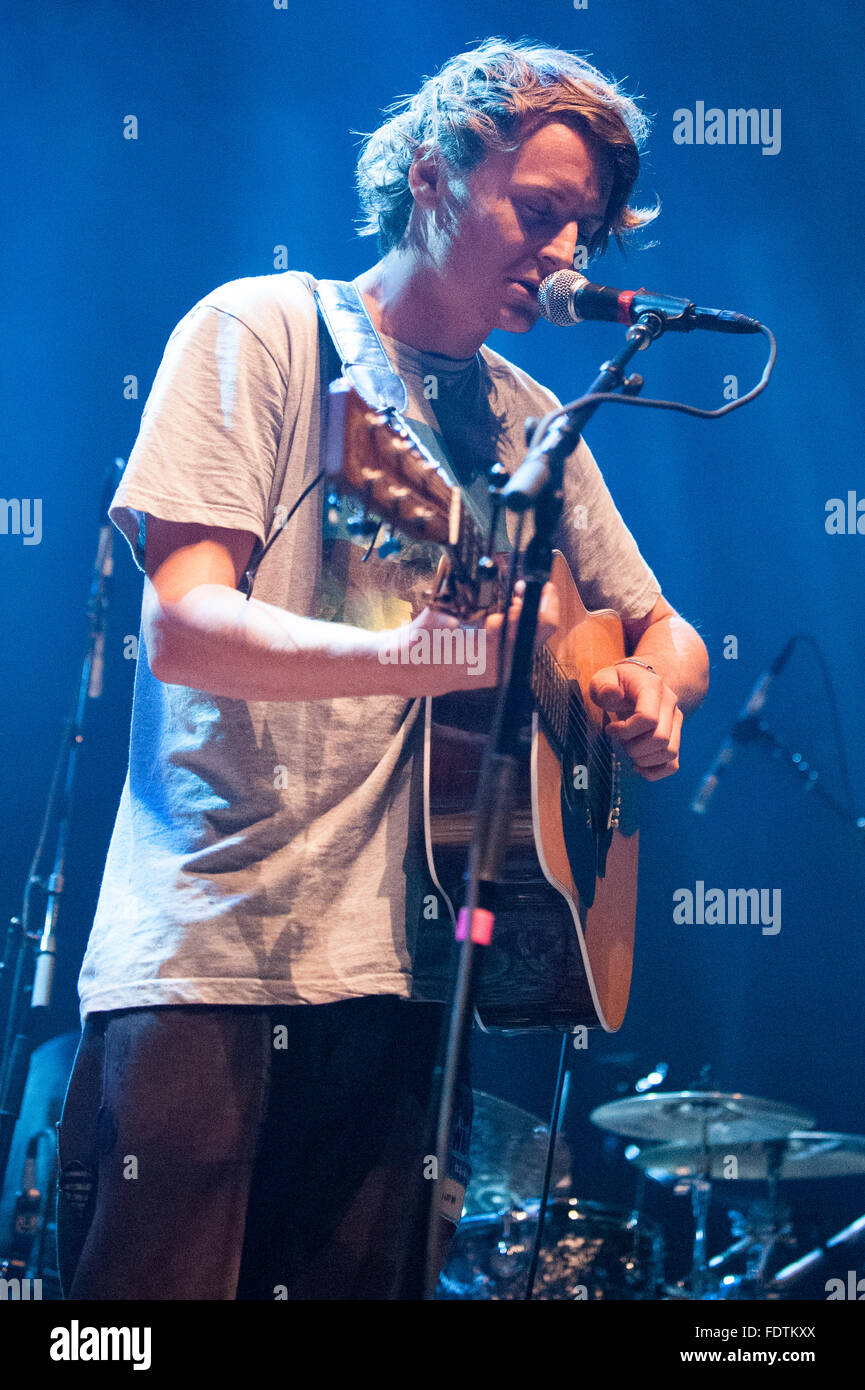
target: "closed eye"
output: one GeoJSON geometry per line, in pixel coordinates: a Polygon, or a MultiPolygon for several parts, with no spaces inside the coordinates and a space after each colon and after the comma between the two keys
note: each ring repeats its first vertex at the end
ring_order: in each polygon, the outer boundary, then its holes
{"type": "MultiPolygon", "coordinates": [[[[561,214],[551,207],[521,202],[519,205],[523,213],[528,215],[531,219],[537,222],[550,221],[560,222],[561,214]]],[[[580,242],[588,247],[601,230],[602,222],[593,219],[584,221],[576,218],[580,242]]]]}
{"type": "Polygon", "coordinates": [[[546,219],[552,217],[552,209],[548,207],[542,207],[524,203],[520,205],[524,211],[534,218],[538,220],[546,219]]]}

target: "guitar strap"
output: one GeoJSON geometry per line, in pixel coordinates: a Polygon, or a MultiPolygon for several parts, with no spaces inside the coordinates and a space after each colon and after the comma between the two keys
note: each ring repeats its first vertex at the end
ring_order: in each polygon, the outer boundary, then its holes
{"type": "MultiPolygon", "coordinates": [[[[408,406],[408,391],[404,380],[394,369],[359,291],[354,283],[335,280],[318,280],[314,293],[319,315],[339,359],[343,376],[348,379],[361,398],[373,409],[388,412],[395,423],[405,425],[403,415],[408,406]]],[[[284,529],[293,512],[294,508],[262,549],[257,548],[238,587],[250,598],[256,573],[264,556],[284,529]]],[[[482,525],[472,501],[464,495],[465,500],[477,523],[482,525]]],[[[445,466],[455,485],[460,486],[455,470],[448,462],[445,466]]]]}
{"type": "MultiPolygon", "coordinates": [[[[409,404],[408,392],[404,380],[394,369],[359,291],[354,283],[331,280],[318,280],[315,296],[320,316],[341,363],[343,376],[347,377],[362,399],[373,409],[390,411],[395,423],[405,425],[403,415],[409,404]]],[[[464,504],[481,530],[485,527],[484,514],[462,481],[450,457],[445,440],[441,438],[439,450],[434,450],[437,460],[454,486],[461,488],[464,504]]]]}
{"type": "Polygon", "coordinates": [[[408,404],[408,393],[404,381],[394,370],[360,293],[354,283],[331,280],[318,280],[315,292],[317,307],[341,362],[343,374],[368,405],[377,410],[388,410],[401,417],[408,404]]]}
{"type": "MultiPolygon", "coordinates": [[[[408,392],[404,381],[394,370],[359,292],[354,283],[331,280],[319,280],[314,294],[320,317],[341,363],[342,373],[365,402],[373,409],[389,411],[399,423],[408,404],[408,392]]],[[[256,573],[264,557],[284,529],[295,509],[293,508],[263,548],[256,545],[248,567],[238,586],[247,598],[251,598],[256,573]]],[[[310,489],[305,490],[298,501],[302,500],[310,489]]]]}

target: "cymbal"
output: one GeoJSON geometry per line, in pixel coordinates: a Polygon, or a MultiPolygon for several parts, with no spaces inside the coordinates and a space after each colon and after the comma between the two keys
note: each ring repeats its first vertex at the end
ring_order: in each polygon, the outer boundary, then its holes
{"type": "Polygon", "coordinates": [[[735,1093],[681,1091],[677,1092],[653,1092],[604,1104],[591,1112],[590,1119],[601,1128],[636,1138],[661,1140],[699,1145],[705,1141],[712,1147],[724,1144],[758,1142],[784,1137],[794,1130],[808,1130],[815,1124],[815,1117],[790,1105],[735,1093]]]}
{"type": "MultiPolygon", "coordinates": [[[[541,1118],[483,1092],[475,1091],[470,1156],[472,1175],[463,1209],[466,1216],[503,1211],[539,1200],[542,1188],[549,1127],[541,1118]]],[[[556,1143],[551,1190],[560,1194],[571,1189],[571,1152],[567,1141],[560,1135],[556,1143]]]]}
{"type": "MultiPolygon", "coordinates": [[[[777,1152],[781,1157],[776,1176],[782,1180],[856,1176],[865,1173],[865,1136],[816,1131],[794,1132],[784,1139],[769,1143],[737,1143],[709,1149],[710,1178],[746,1181],[765,1181],[771,1176],[777,1152]]],[[[682,1180],[701,1176],[704,1171],[704,1153],[699,1145],[673,1144],[643,1149],[632,1161],[652,1176],[682,1180]]]]}

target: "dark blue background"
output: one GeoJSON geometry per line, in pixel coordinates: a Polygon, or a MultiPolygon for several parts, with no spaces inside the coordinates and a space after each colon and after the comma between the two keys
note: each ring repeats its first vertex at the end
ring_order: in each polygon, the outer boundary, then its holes
{"type": "MultiPolygon", "coordinates": [[[[4,781],[0,911],[17,910],[84,635],[84,611],[103,472],[116,455],[127,457],[163,346],[174,324],[201,295],[229,279],[273,271],[273,247],[286,244],[289,266],[349,278],[374,259],[373,243],[353,236],[355,131],[374,129],[381,108],[471,41],[496,33],[580,49],[642,96],[656,122],[641,187],[663,199],[655,248],[601,261],[593,278],[666,290],[759,316],[777,332],[780,361],[769,390],[753,405],[718,424],[617,407],[601,413],[587,435],[619,506],[672,602],[702,630],[713,664],[709,701],[686,727],[681,774],[647,791],[634,989],[627,1021],[617,1038],[594,1034],[577,1063],[568,1127],[576,1146],[576,1191],[627,1201],[632,1179],[586,1121],[587,1111],[663,1058],[672,1086],[691,1084],[707,1063],[715,1085],[802,1104],[828,1129],[864,1130],[862,852],[846,829],[763,753],[748,749],[729,771],[705,819],[689,812],[689,797],[756,676],[795,630],[817,635],[838,694],[858,813],[865,811],[862,603],[865,537],[825,534],[826,499],[864,488],[860,286],[862,18],[853,4],[814,6],[729,0],[720,5],[593,0],[584,12],[560,3],[319,4],[278,10],[264,0],[154,8],[114,0],[72,6],[50,3],[6,15],[6,366],[3,383],[4,495],[43,498],[42,545],[0,535],[6,680],[0,689],[0,761],[4,781]],[[675,926],[671,894],[700,878],[709,886],[781,888],[784,925],[774,938],[751,926],[675,926]],[[708,106],[782,108],[782,151],[772,158],[755,146],[675,146],[672,112],[701,100],[708,106]],[[138,375],[139,400],[123,400],[126,374],[138,375]],[[738,637],[738,660],[722,659],[724,635],[738,637]],[[125,115],[138,116],[139,139],[122,138],[125,115]]],[[[125,766],[133,663],[123,659],[124,635],[137,632],[140,579],[120,538],[104,700],[91,710],[72,841],[53,1032],[75,1026],[74,987],[125,766]]],[[[649,392],[717,406],[729,372],[744,391],[762,369],[763,339],[668,338],[640,360],[649,392]]],[[[827,790],[843,797],[824,688],[810,650],[801,646],[770,697],[772,727],[821,769],[827,790]]],[[[595,325],[567,335],[543,324],[528,337],[498,335],[492,344],[567,398],[578,393],[619,339],[619,329],[595,325]]],[[[554,1077],[554,1039],[479,1041],[478,1083],[537,1111],[548,1107],[554,1077]]],[[[865,1208],[861,1184],[814,1189],[812,1210],[865,1208]]]]}

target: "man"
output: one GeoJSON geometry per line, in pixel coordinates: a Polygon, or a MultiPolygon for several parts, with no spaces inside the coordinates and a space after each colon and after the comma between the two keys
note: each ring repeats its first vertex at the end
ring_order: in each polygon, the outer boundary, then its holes
{"type": "MultiPolygon", "coordinates": [[[[488,619],[485,674],[464,664],[404,665],[383,659],[396,630],[453,623],[424,606],[433,560],[425,546],[409,546],[398,559],[364,555],[315,488],[262,559],[262,549],[319,470],[326,385],[339,368],[316,314],[313,276],[291,273],[234,281],[195,306],[171,335],[112,514],[146,574],[128,771],[80,986],[85,1028],[60,1127],[59,1237],[64,1291],[73,1298],[365,1298],[405,1296],[418,1258],[415,1213],[430,1075],[441,1018],[441,999],[415,970],[419,927],[415,813],[420,697],[492,684],[501,619],[488,619]],[[261,559],[251,600],[238,589],[248,565],[261,559]]],[[[635,107],[588,65],[566,53],[492,41],[454,59],[368,140],[359,165],[360,198],[384,256],[355,283],[410,398],[408,416],[483,509],[486,467],[498,457],[510,471],[520,462],[525,417],[550,410],[556,398],[483,344],[493,328],[525,333],[538,320],[537,286],[545,276],[648,219],[628,206],[644,127],[635,107]]],[[[621,520],[584,443],[569,463],[561,542],[588,606],[619,611],[634,659],[596,673],[593,696],[611,715],[609,731],[648,781],[676,771],[682,718],[706,692],[708,659],[698,634],[671,608],[621,520]],[[575,504],[587,508],[584,530],[569,524],[575,504]]],[[[465,1077],[449,1172],[441,1183],[442,1212],[461,1209],[468,1129],[465,1077]]],[[[541,637],[556,620],[554,593],[544,592],[541,637]]]]}

